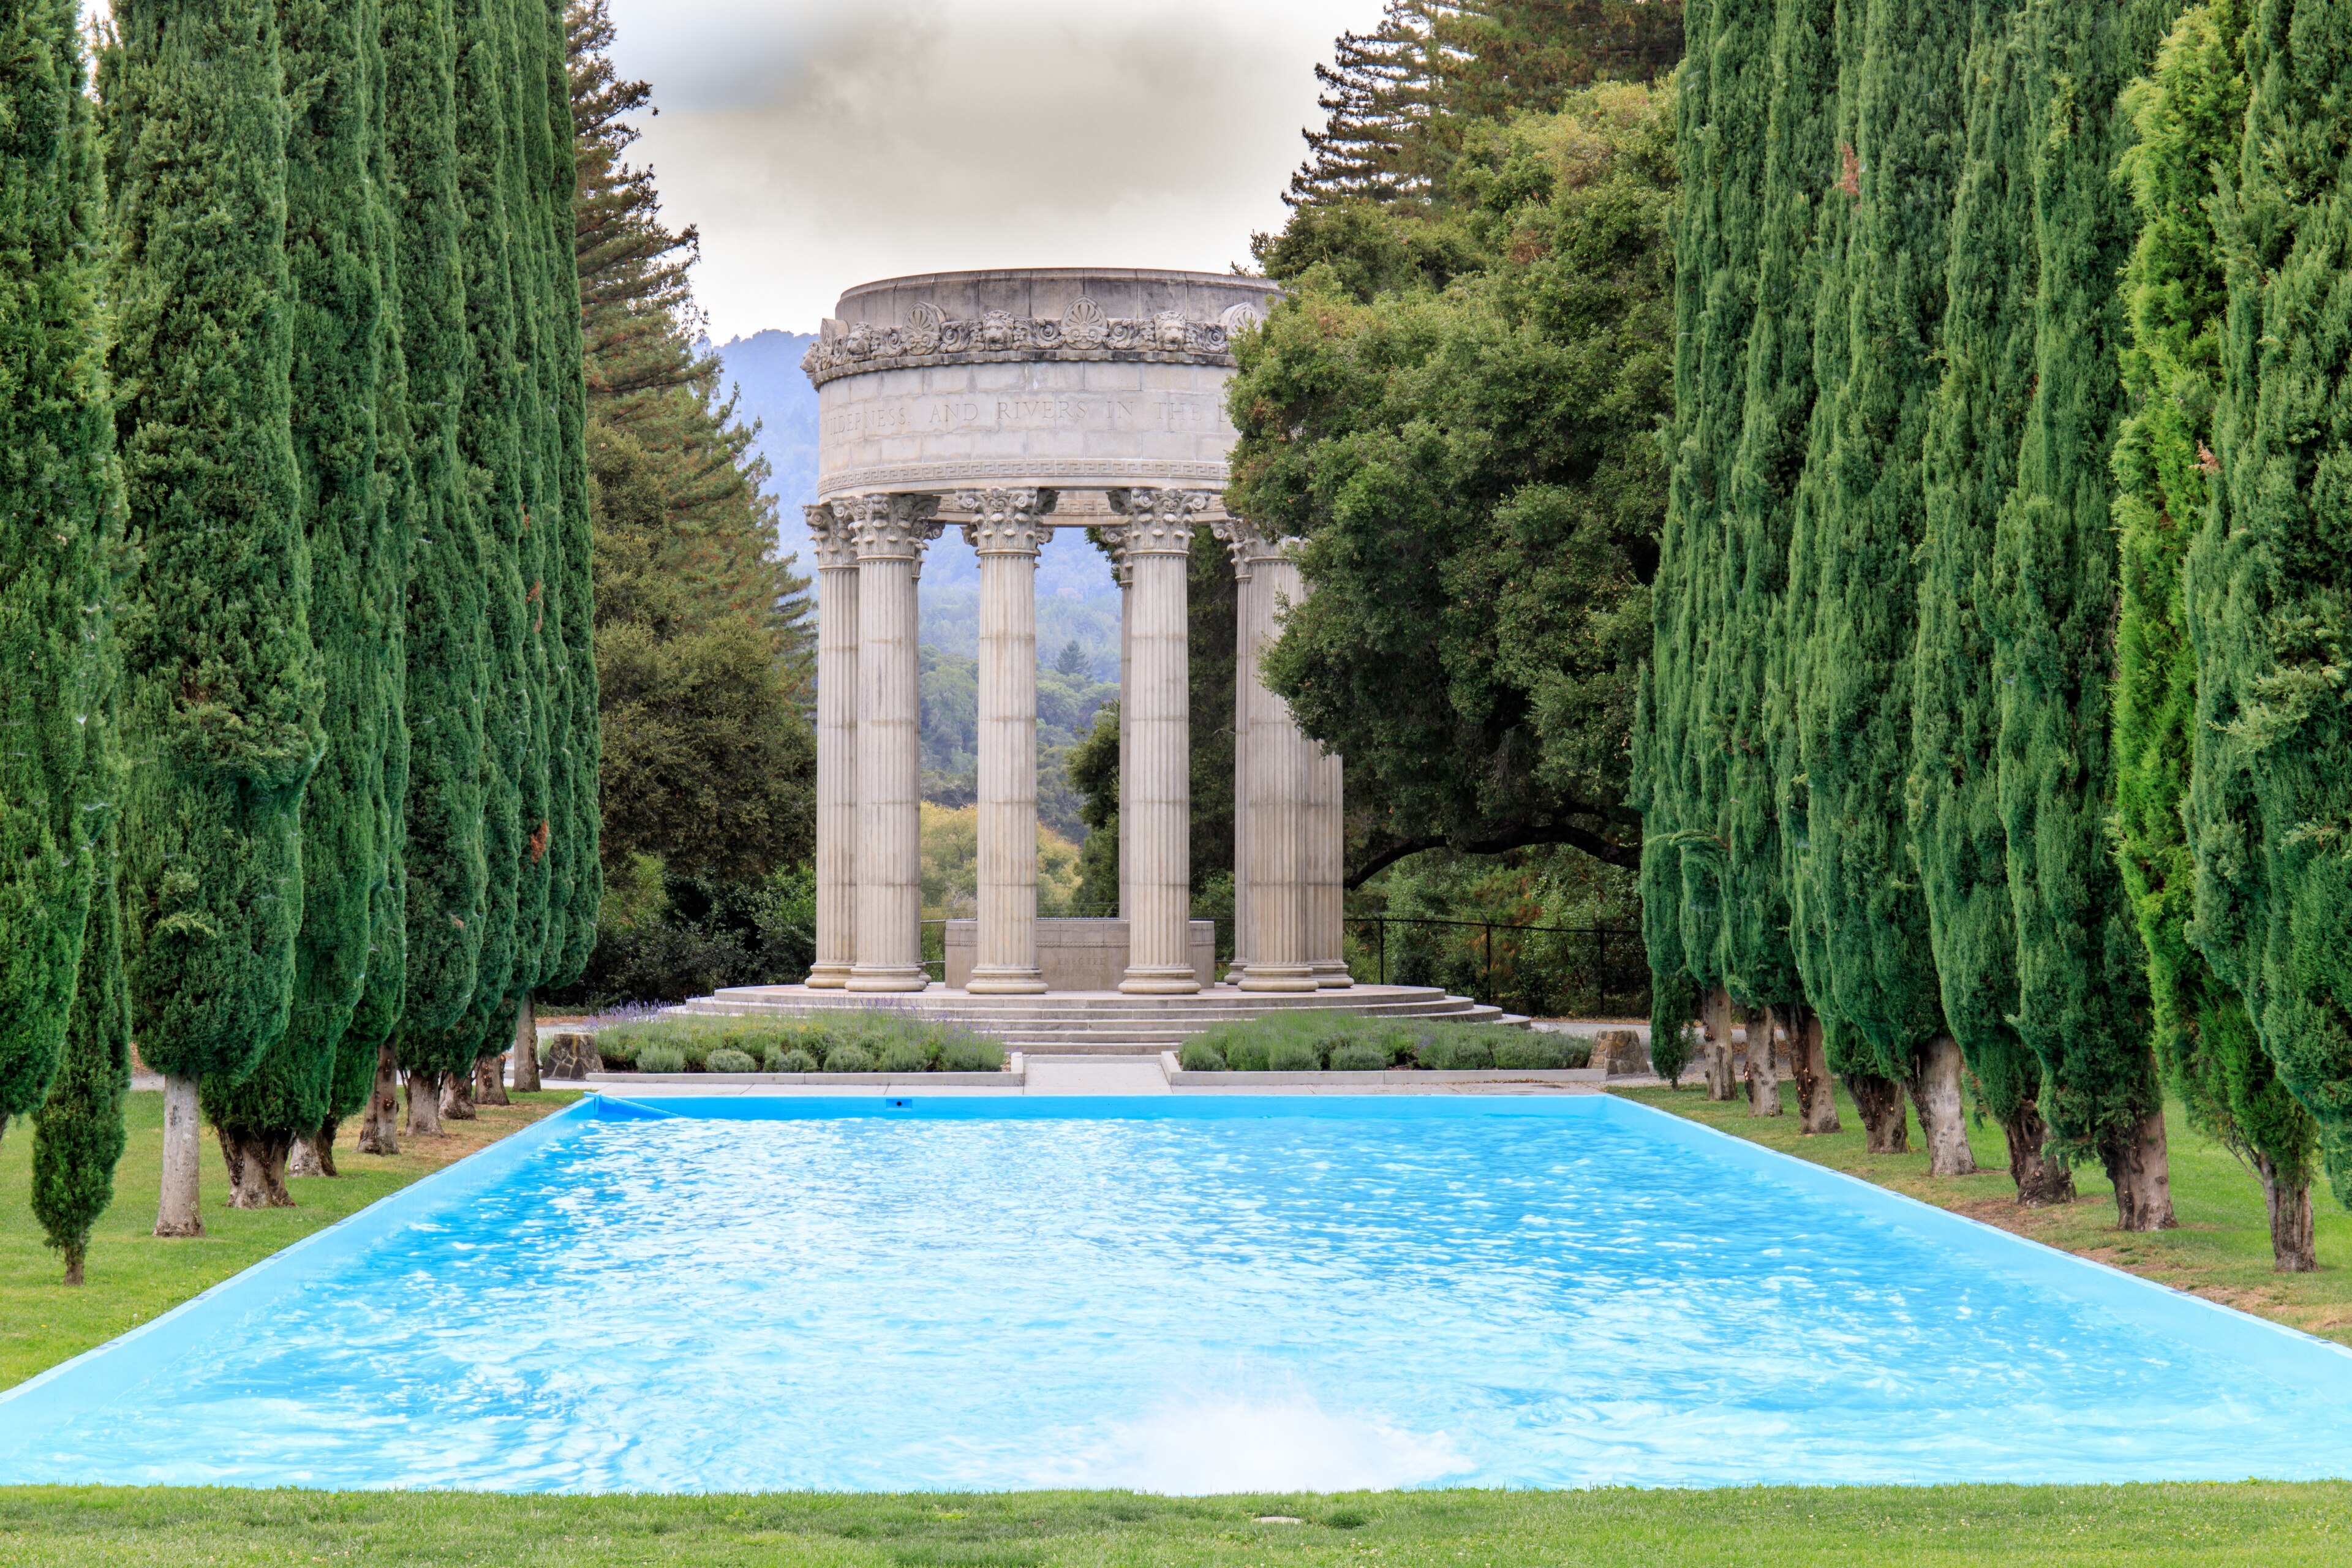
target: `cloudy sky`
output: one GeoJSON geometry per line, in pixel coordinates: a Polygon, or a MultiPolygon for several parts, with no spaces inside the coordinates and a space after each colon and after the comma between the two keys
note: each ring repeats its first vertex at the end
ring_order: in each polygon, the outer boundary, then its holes
{"type": "Polygon", "coordinates": [[[654,164],[670,221],[700,225],[704,257],[696,289],[719,341],[769,327],[809,331],[849,284],[911,272],[1016,264],[1146,266],[1220,270],[1246,258],[1249,233],[1280,226],[1286,177],[1304,154],[1299,128],[1320,121],[1312,70],[1339,30],[1371,26],[1380,0],[611,0],[619,70],[652,82],[660,113],[645,121],[636,156],[654,164]]]}

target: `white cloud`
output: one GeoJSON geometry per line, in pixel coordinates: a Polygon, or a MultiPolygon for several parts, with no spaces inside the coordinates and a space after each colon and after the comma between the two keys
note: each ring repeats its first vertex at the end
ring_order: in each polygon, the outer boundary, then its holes
{"type": "Polygon", "coordinates": [[[774,327],[808,331],[848,285],[900,273],[1013,265],[1156,266],[1218,270],[1246,258],[1249,232],[1282,222],[1281,190],[1304,151],[1299,128],[1320,121],[1312,70],[1338,31],[1375,22],[1379,0],[883,0],[856,6],[740,0],[614,0],[615,65],[653,83],[661,114],[645,120],[637,155],[654,164],[670,220],[701,226],[704,258],[697,287],[719,338],[774,327]]]}

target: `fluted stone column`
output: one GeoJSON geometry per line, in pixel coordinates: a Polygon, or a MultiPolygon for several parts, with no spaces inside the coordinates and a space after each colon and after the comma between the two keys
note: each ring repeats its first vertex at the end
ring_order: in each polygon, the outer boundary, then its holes
{"type": "Polygon", "coordinates": [[[1125,558],[1131,575],[1129,687],[1122,713],[1129,743],[1122,780],[1122,823],[1132,817],[1126,841],[1133,864],[1128,878],[1129,959],[1120,989],[1130,994],[1192,994],[1201,989],[1190,955],[1188,598],[1189,555],[1193,530],[1213,499],[1210,492],[1171,489],[1115,489],[1107,493],[1114,510],[1120,513],[1125,558]]]}
{"type": "Polygon", "coordinates": [[[1128,808],[1129,795],[1130,721],[1133,710],[1130,697],[1132,676],[1133,577],[1126,556],[1114,530],[1104,530],[1106,537],[1112,538],[1121,604],[1120,627],[1119,707],[1118,747],[1118,867],[1117,914],[1123,919],[1132,917],[1131,874],[1133,862],[1130,848],[1132,815],[1128,808]]]}
{"type": "Polygon", "coordinates": [[[1285,702],[1264,687],[1259,661],[1265,648],[1278,634],[1278,609],[1300,598],[1300,575],[1296,561],[1276,545],[1254,538],[1250,542],[1253,584],[1248,635],[1237,673],[1237,687],[1251,693],[1251,739],[1244,794],[1248,820],[1253,947],[1240,986],[1252,992],[1308,992],[1316,990],[1308,922],[1308,877],[1312,863],[1307,807],[1311,763],[1317,750],[1299,731],[1285,702]]]}
{"type": "Polygon", "coordinates": [[[919,788],[919,678],[916,576],[923,549],[940,531],[934,498],[908,493],[857,496],[835,504],[847,509],[857,557],[859,724],[857,740],[856,954],[846,988],[855,992],[919,992],[929,982],[920,959],[919,788]]]}
{"type": "Polygon", "coordinates": [[[1213,523],[1218,537],[1227,544],[1235,576],[1236,664],[1234,729],[1234,946],[1226,980],[1237,985],[1247,970],[1254,951],[1252,895],[1254,811],[1250,808],[1252,730],[1260,689],[1249,678],[1259,645],[1256,609],[1257,586],[1253,569],[1257,538],[1255,530],[1243,520],[1227,517],[1213,523]]]}
{"type": "Polygon", "coordinates": [[[856,842],[858,834],[856,777],[858,610],[858,565],[849,524],[829,501],[803,507],[818,567],[818,688],[816,847],[816,952],[806,984],[814,988],[839,989],[846,984],[856,958],[856,842]]]}
{"type": "Polygon", "coordinates": [[[1342,759],[1309,742],[1309,824],[1307,838],[1312,864],[1307,900],[1309,952],[1318,988],[1344,990],[1354,984],[1343,958],[1344,833],[1342,759]]]}
{"type": "Polygon", "coordinates": [[[1046,989],[1038,963],[1036,942],[1036,664],[1034,578],[1039,549],[1052,531],[1045,520],[1057,499],[1051,489],[997,489],[959,493],[955,507],[971,516],[962,531],[979,553],[980,574],[978,729],[978,890],[975,963],[966,987],[974,994],[1036,994],[1046,989]]]}

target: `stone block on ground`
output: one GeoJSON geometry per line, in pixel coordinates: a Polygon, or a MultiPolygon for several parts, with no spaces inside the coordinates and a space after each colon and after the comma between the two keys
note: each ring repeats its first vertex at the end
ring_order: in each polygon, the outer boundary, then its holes
{"type": "Polygon", "coordinates": [[[549,1044],[550,1049],[545,1067],[546,1076],[554,1079],[583,1081],[590,1073],[603,1071],[603,1066],[592,1033],[565,1032],[551,1035],[549,1044]]]}
{"type": "Polygon", "coordinates": [[[1653,1071],[1648,1050],[1637,1031],[1624,1029],[1611,1029],[1599,1032],[1595,1037],[1591,1066],[1603,1070],[1611,1076],[1645,1076],[1653,1071]]]}

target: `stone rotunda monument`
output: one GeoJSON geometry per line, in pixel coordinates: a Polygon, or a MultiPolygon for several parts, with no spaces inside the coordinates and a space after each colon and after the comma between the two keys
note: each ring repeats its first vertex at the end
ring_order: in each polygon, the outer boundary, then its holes
{"type": "Polygon", "coordinates": [[[1257,677],[1258,654],[1304,586],[1291,551],[1223,507],[1227,456],[1236,436],[1224,409],[1234,337],[1262,321],[1275,286],[1259,279],[1171,271],[1046,268],[930,274],[864,284],[846,292],[803,361],[821,404],[818,497],[804,509],[818,571],[817,956],[804,985],[734,988],[689,1005],[696,1011],[798,1013],[833,1005],[910,1005],[1024,1045],[1150,1048],[1225,1017],[1285,1005],[1497,1017],[1430,988],[1354,985],[1341,958],[1341,763],[1303,734],[1257,677]],[[1036,912],[1036,672],[1034,575],[1039,549],[1055,528],[1087,528],[1110,547],[1121,588],[1119,917],[1039,921],[1036,912]],[[979,553],[978,918],[950,927],[950,987],[929,980],[920,949],[918,595],[924,554],[951,527],[979,553]],[[1213,973],[1211,924],[1191,917],[1188,560],[1202,529],[1226,545],[1237,580],[1235,956],[1222,984],[1213,973]]]}

